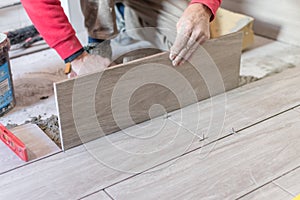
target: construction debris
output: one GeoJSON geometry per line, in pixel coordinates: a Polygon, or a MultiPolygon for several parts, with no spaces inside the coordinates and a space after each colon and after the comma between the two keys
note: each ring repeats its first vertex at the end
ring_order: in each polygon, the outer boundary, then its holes
{"type": "MultiPolygon", "coordinates": [[[[47,136],[59,146],[61,146],[59,130],[58,118],[56,115],[52,115],[51,117],[46,119],[42,119],[41,115],[40,115],[36,117],[32,117],[32,119],[30,120],[25,121],[24,124],[20,124],[22,125],[27,124],[35,124],[43,131],[47,134],[47,136]]],[[[21,125],[16,124],[7,124],[6,127],[7,129],[11,129],[21,125]]]]}
{"type": "Polygon", "coordinates": [[[52,140],[59,146],[61,145],[59,131],[58,117],[56,115],[52,115],[50,118],[44,119],[39,115],[38,117],[33,117],[30,121],[26,121],[25,124],[28,123],[30,123],[35,124],[41,128],[48,136],[52,140]]]}

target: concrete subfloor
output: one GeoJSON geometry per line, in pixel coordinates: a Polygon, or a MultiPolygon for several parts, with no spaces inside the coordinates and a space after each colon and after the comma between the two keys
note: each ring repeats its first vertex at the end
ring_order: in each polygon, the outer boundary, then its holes
{"type": "MultiPolygon", "coordinates": [[[[14,109],[4,116],[0,118],[0,122],[5,125],[10,124],[22,124],[33,117],[41,116],[43,120],[57,114],[53,88],[53,83],[67,78],[63,72],[64,66],[63,62],[53,49],[50,49],[17,58],[11,60],[11,64],[14,82],[15,93],[17,105],[14,109]]],[[[256,36],[255,45],[250,49],[244,52],[242,56],[240,76],[252,76],[260,79],[275,73],[281,72],[285,69],[292,67],[300,66],[300,47],[298,47],[258,36],[256,36]]],[[[145,43],[139,46],[149,46],[149,44],[145,43]]]]}

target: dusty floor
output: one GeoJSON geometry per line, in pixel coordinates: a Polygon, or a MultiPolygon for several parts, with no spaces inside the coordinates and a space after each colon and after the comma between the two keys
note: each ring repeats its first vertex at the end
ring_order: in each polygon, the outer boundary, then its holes
{"type": "MultiPolygon", "coordinates": [[[[58,130],[56,126],[55,127],[57,113],[53,89],[53,83],[68,78],[63,74],[64,63],[55,52],[54,50],[49,49],[37,53],[17,58],[11,60],[12,71],[14,80],[15,96],[16,96],[17,106],[10,112],[1,118],[0,121],[5,125],[11,124],[16,125],[27,123],[29,122],[38,123],[43,130],[45,130],[54,141],[59,142],[56,134],[58,130]],[[49,126],[45,126],[45,122],[50,120],[51,122],[49,126]],[[51,131],[52,128],[55,132],[51,131]]],[[[281,72],[285,69],[300,65],[300,47],[297,47],[268,39],[257,36],[255,45],[249,50],[244,52],[242,56],[241,71],[241,85],[257,80],[275,73],[281,72]]],[[[118,51],[120,52],[124,51],[124,48],[118,51]]],[[[149,44],[141,44],[141,46],[145,45],[149,44]]]]}

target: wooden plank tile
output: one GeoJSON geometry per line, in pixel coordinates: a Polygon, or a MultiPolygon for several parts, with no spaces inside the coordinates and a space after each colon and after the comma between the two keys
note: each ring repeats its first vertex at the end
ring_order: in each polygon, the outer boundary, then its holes
{"type": "Polygon", "coordinates": [[[240,200],[260,200],[264,199],[281,200],[285,200],[292,199],[294,196],[285,191],[273,183],[269,183],[261,188],[239,199],[240,200]]]}
{"type": "Polygon", "coordinates": [[[300,158],[298,153],[300,150],[300,139],[298,134],[300,126],[300,114],[292,110],[262,123],[245,130],[240,133],[222,140],[214,144],[212,149],[209,145],[203,148],[181,157],[171,166],[167,163],[152,169],[142,174],[115,185],[107,189],[108,193],[115,199],[211,199],[235,199],[269,182],[294,168],[300,164],[300,158]]]}
{"type": "Polygon", "coordinates": [[[0,199],[43,199],[48,198],[41,192],[36,193],[36,191],[45,191],[56,194],[58,199],[78,199],[100,190],[112,184],[127,178],[135,174],[151,168],[170,159],[182,155],[194,140],[195,136],[166,119],[158,118],[150,122],[146,122],[139,125],[91,142],[59,154],[50,157],[4,174],[0,175],[0,186],[1,188],[0,199]]]}
{"type": "Polygon", "coordinates": [[[98,162],[87,152],[83,146],[80,146],[65,153],[61,153],[12,171],[4,174],[0,175],[1,179],[0,184],[3,188],[3,193],[0,194],[0,199],[44,199],[51,198],[46,193],[55,195],[55,199],[79,199],[79,198],[90,194],[96,191],[93,187],[99,187],[108,180],[115,179],[115,173],[110,169],[103,166],[98,162]]]}
{"type": "Polygon", "coordinates": [[[235,12],[239,12],[251,16],[255,18],[254,29],[255,33],[281,41],[289,43],[293,45],[300,45],[300,39],[299,35],[294,33],[300,31],[300,25],[299,21],[294,19],[300,19],[300,14],[297,9],[300,5],[299,0],[285,0],[287,1],[275,0],[255,1],[249,0],[224,0],[222,3],[222,7],[230,10],[235,12]],[[269,6],[271,4],[274,6],[269,6]]]}
{"type": "MultiPolygon", "coordinates": [[[[149,122],[145,122],[126,131],[113,134],[90,143],[90,145],[83,146],[69,150],[65,153],[62,153],[2,175],[0,177],[0,188],[7,188],[0,192],[0,198],[16,197],[14,198],[35,197],[42,199],[45,197],[42,190],[55,194],[60,191],[57,195],[64,200],[67,197],[76,199],[90,194],[130,177],[134,174],[125,172],[136,172],[151,168],[155,165],[171,159],[178,155],[177,149],[182,151],[191,140],[190,136],[185,131],[181,132],[182,136],[177,138],[172,149],[167,148],[162,152],[159,151],[153,154],[152,158],[136,152],[141,152],[150,151],[154,149],[161,149],[168,139],[174,137],[174,129],[170,123],[161,131],[162,135],[158,137],[156,141],[151,140],[147,143],[130,137],[140,134],[146,138],[157,132],[155,124],[160,122],[153,122],[153,127],[146,131],[140,131],[139,126],[146,126],[149,122]],[[131,151],[138,155],[134,157],[130,155],[131,151]],[[89,152],[91,151],[98,155],[92,156],[89,152]],[[110,140],[112,144],[117,144],[108,146],[110,140]],[[107,166],[114,166],[115,170],[107,166]],[[126,133],[130,130],[135,133],[126,133]],[[125,148],[125,153],[120,151],[125,148]],[[42,192],[36,195],[36,191],[42,192]],[[60,187],[64,185],[67,187],[60,187]]],[[[259,115],[261,119],[266,119],[262,116],[268,117],[272,113],[288,109],[295,105],[297,101],[297,90],[295,89],[298,84],[300,68],[296,68],[287,71],[280,74],[261,81],[262,84],[251,84],[242,88],[244,90],[236,89],[237,94],[230,94],[237,98],[241,98],[241,103],[247,108],[248,104],[244,96],[256,96],[256,111],[261,112],[259,115]],[[281,88],[278,85],[286,86],[285,90],[281,89],[273,93],[273,98],[259,98],[260,94],[273,87],[281,88]],[[260,111],[261,104],[268,104],[269,111],[260,111]],[[268,101],[272,101],[276,98],[276,102],[272,104],[268,101]],[[269,87],[261,87],[270,83],[269,87]],[[284,96],[277,96],[280,92],[284,96]],[[290,84],[283,83],[284,80],[290,84]]],[[[192,148],[200,147],[204,144],[197,139],[192,144],[192,148]]],[[[210,106],[210,102],[203,101],[201,105],[205,108],[210,106]]],[[[200,112],[205,116],[205,112],[210,112],[210,109],[205,109],[200,112]]],[[[237,106],[229,101],[228,101],[227,107],[237,106]]],[[[243,148],[239,148],[238,152],[244,152],[243,148]]],[[[226,158],[219,159],[224,163],[226,158]]],[[[209,162],[208,165],[203,167],[205,169],[210,166],[209,162]]],[[[231,115],[236,113],[228,113],[227,116],[231,115]]],[[[255,118],[249,120],[255,122],[255,118]]],[[[252,117],[258,116],[251,114],[252,117]]],[[[212,168],[213,171],[218,169],[212,168]]],[[[241,111],[244,108],[240,107],[241,111]]],[[[235,120],[240,120],[236,117],[235,120]]]]}
{"type": "Polygon", "coordinates": [[[277,180],[274,181],[276,184],[283,188],[290,193],[295,197],[299,195],[300,195],[300,169],[297,169],[293,171],[282,177],[277,180]]]}
{"type": "Polygon", "coordinates": [[[300,112],[300,106],[298,108],[297,106],[294,110],[297,112],[300,112]]]}
{"type": "Polygon", "coordinates": [[[128,127],[147,120],[152,117],[158,116],[170,111],[178,109],[196,102],[207,97],[221,93],[227,90],[235,88],[238,84],[239,68],[241,52],[241,33],[236,33],[209,41],[204,44],[203,48],[199,48],[197,53],[191,58],[190,62],[182,66],[174,68],[171,64],[168,53],[159,54],[109,69],[104,72],[95,73],[74,79],[56,83],[55,88],[64,150],[75,146],[128,127]],[[162,105],[158,110],[157,104],[162,105]],[[163,105],[164,109],[160,109],[163,105]]]}
{"type": "Polygon", "coordinates": [[[98,192],[92,195],[82,199],[83,200],[111,200],[111,198],[103,191],[99,191],[101,192],[98,192]]]}
{"type": "Polygon", "coordinates": [[[206,143],[208,143],[222,137],[226,136],[234,131],[238,131],[244,128],[252,125],[286,110],[300,104],[300,96],[298,86],[300,83],[300,68],[292,68],[294,69],[289,69],[277,75],[275,75],[249,85],[247,85],[226,93],[226,95],[221,95],[198,103],[187,107],[181,110],[170,113],[170,119],[175,121],[198,135],[202,137],[204,134],[207,138],[206,143]]]}
{"type": "Polygon", "coordinates": [[[61,151],[59,147],[35,124],[27,124],[11,129],[11,131],[20,139],[24,142],[28,149],[29,162],[24,162],[11,151],[7,146],[0,142],[0,174],[4,173],[8,171],[28,164],[38,159],[41,159],[47,156],[57,153],[61,151]]]}

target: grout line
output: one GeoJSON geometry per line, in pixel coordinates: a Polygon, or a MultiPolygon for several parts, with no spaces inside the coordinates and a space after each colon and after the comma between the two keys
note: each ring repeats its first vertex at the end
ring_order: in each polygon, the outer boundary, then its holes
{"type": "Polygon", "coordinates": [[[169,159],[163,162],[151,167],[133,175],[116,182],[109,185],[104,188],[104,190],[114,186],[120,183],[128,180],[132,178],[142,174],[155,168],[159,166],[163,165],[167,163],[175,160],[185,156],[202,148],[217,142],[221,140],[231,136],[235,134],[232,133],[230,134],[225,136],[221,138],[215,140],[197,148],[193,149],[182,154],[169,159]]]}
{"type": "MultiPolygon", "coordinates": [[[[265,119],[253,124],[243,128],[235,132],[238,133],[252,127],[269,120],[275,117],[283,114],[287,112],[293,111],[296,112],[300,112],[295,110],[296,107],[297,109],[300,105],[300,104],[297,105],[292,107],[286,110],[273,115],[265,119]]],[[[272,183],[279,187],[274,181],[275,181],[284,176],[298,169],[300,169],[300,166],[297,167],[285,173],[262,185],[241,196],[235,199],[238,200],[242,198],[259,189],[271,183],[272,183]]],[[[290,194],[292,194],[291,193],[285,190],[283,190],[290,194]]]]}
{"type": "MultiPolygon", "coordinates": [[[[294,171],[300,169],[300,166],[295,167],[294,169],[290,170],[275,178],[274,178],[271,180],[252,190],[242,195],[235,199],[238,200],[258,190],[269,184],[273,183],[274,184],[277,186],[279,186],[273,181],[275,181],[294,171]]],[[[290,192],[289,194],[291,194],[290,192]]]]}
{"type": "MultiPolygon", "coordinates": [[[[162,165],[179,158],[196,151],[202,148],[212,144],[220,141],[231,136],[236,135],[233,133],[231,133],[227,135],[210,142],[202,146],[186,152],[182,154],[165,161],[149,168],[138,173],[121,180],[114,183],[92,193],[86,196],[79,198],[82,199],[92,195],[103,190],[109,197],[113,200],[113,199],[106,190],[106,189],[125,181],[130,179],[143,173],[150,170],[162,165]]],[[[299,107],[300,104],[298,105],[274,115],[271,116],[265,119],[248,126],[236,131],[238,133],[257,125],[261,123],[269,120],[284,113],[288,112],[295,109],[295,108],[299,107]]],[[[60,151],[55,153],[39,159],[35,160],[32,162],[26,164],[7,171],[0,173],[0,175],[1,175],[26,166],[33,163],[37,162],[52,156],[63,152],[64,151],[60,151]]],[[[239,199],[257,190],[287,174],[291,172],[300,168],[300,166],[292,170],[291,170],[276,178],[245,194],[237,198],[238,199],[239,199]]],[[[171,122],[177,125],[191,133],[194,134],[191,130],[183,126],[177,122],[171,119],[167,118],[171,122]]],[[[299,111],[294,111],[297,112],[299,111]]]]}
{"type": "Polygon", "coordinates": [[[172,119],[168,117],[169,118],[165,118],[174,124],[177,125],[187,131],[192,134],[198,138],[202,141],[205,140],[205,137],[201,137],[199,136],[194,132],[188,128],[179,123],[172,119]]]}
{"type": "MultiPolygon", "coordinates": [[[[103,191],[113,200],[113,199],[106,190],[106,189],[125,181],[130,179],[143,173],[150,170],[162,165],[179,158],[196,151],[202,148],[222,140],[231,136],[236,135],[233,133],[231,133],[223,137],[219,138],[204,145],[189,151],[165,161],[149,168],[138,173],[121,180],[114,183],[105,187],[104,188],[97,191],[81,198],[82,199],[86,197],[90,196],[98,192],[103,191]]],[[[260,121],[236,131],[238,133],[243,131],[247,129],[269,120],[275,117],[295,109],[296,108],[300,106],[300,104],[299,104],[279,113],[278,113],[260,121]]],[[[300,166],[299,166],[291,170],[276,178],[245,194],[237,198],[238,199],[239,199],[263,187],[268,184],[273,182],[274,181],[287,174],[291,172],[300,168],[300,166]]],[[[33,163],[37,162],[63,152],[64,151],[61,151],[54,153],[45,157],[35,160],[32,162],[26,164],[7,171],[0,173],[0,175],[13,171],[13,170],[21,168],[33,163]]],[[[171,122],[177,125],[191,133],[195,135],[196,134],[189,129],[183,126],[177,122],[171,119],[167,118],[171,122]]],[[[299,111],[294,111],[297,112],[299,111]]]]}
{"type": "Polygon", "coordinates": [[[238,133],[252,127],[257,125],[261,123],[269,120],[273,118],[288,112],[291,111],[292,111],[296,108],[300,106],[300,104],[298,104],[286,110],[282,111],[278,113],[268,117],[257,122],[247,126],[236,131],[236,133],[238,133]]]}
{"type": "Polygon", "coordinates": [[[0,176],[13,171],[29,165],[43,160],[51,157],[58,154],[63,153],[63,151],[61,150],[57,151],[59,152],[52,153],[43,157],[36,159],[30,162],[30,161],[26,163],[23,165],[16,167],[12,169],[6,170],[8,171],[2,172],[0,174],[0,176]]]}
{"type": "MultiPolygon", "coordinates": [[[[265,119],[248,126],[240,129],[241,130],[237,130],[236,133],[230,133],[230,134],[224,136],[201,146],[192,150],[188,151],[181,155],[175,157],[156,165],[149,168],[138,173],[128,177],[124,179],[111,184],[105,187],[104,190],[108,188],[112,187],[120,183],[130,179],[134,177],[142,174],[150,170],[162,165],[179,158],[196,151],[207,146],[220,141],[226,138],[236,135],[237,132],[238,134],[239,133],[247,129],[257,125],[261,123],[269,120],[275,117],[290,111],[294,109],[295,108],[300,106],[300,103],[299,105],[293,106],[293,107],[279,113],[273,115],[265,119]]],[[[238,198],[236,199],[239,199],[246,195],[244,195],[238,198]]],[[[170,121],[172,121],[171,119],[170,121]]],[[[185,128],[184,126],[183,128],[185,128]]],[[[269,181],[268,183],[270,183],[269,181]]],[[[300,166],[299,167],[300,169],[300,166]]]]}
{"type": "Polygon", "coordinates": [[[272,181],[272,184],[276,185],[278,187],[282,190],[286,192],[292,196],[292,197],[296,197],[297,195],[292,193],[288,190],[276,183],[277,182],[272,181]]]}
{"type": "Polygon", "coordinates": [[[297,107],[293,109],[295,112],[300,113],[300,108],[299,110],[300,107],[297,107]]]}
{"type": "Polygon", "coordinates": [[[112,200],[114,200],[112,196],[105,190],[103,189],[99,189],[101,190],[96,190],[96,191],[84,196],[79,198],[78,200],[84,200],[84,199],[89,197],[98,193],[103,192],[112,200]]]}
{"type": "Polygon", "coordinates": [[[97,190],[87,195],[81,197],[77,200],[82,200],[93,195],[98,193],[104,190],[101,189],[99,190],[97,190]]]}
{"type": "Polygon", "coordinates": [[[107,192],[109,191],[106,191],[105,189],[103,190],[106,195],[112,200],[114,200],[114,198],[107,192]]]}

